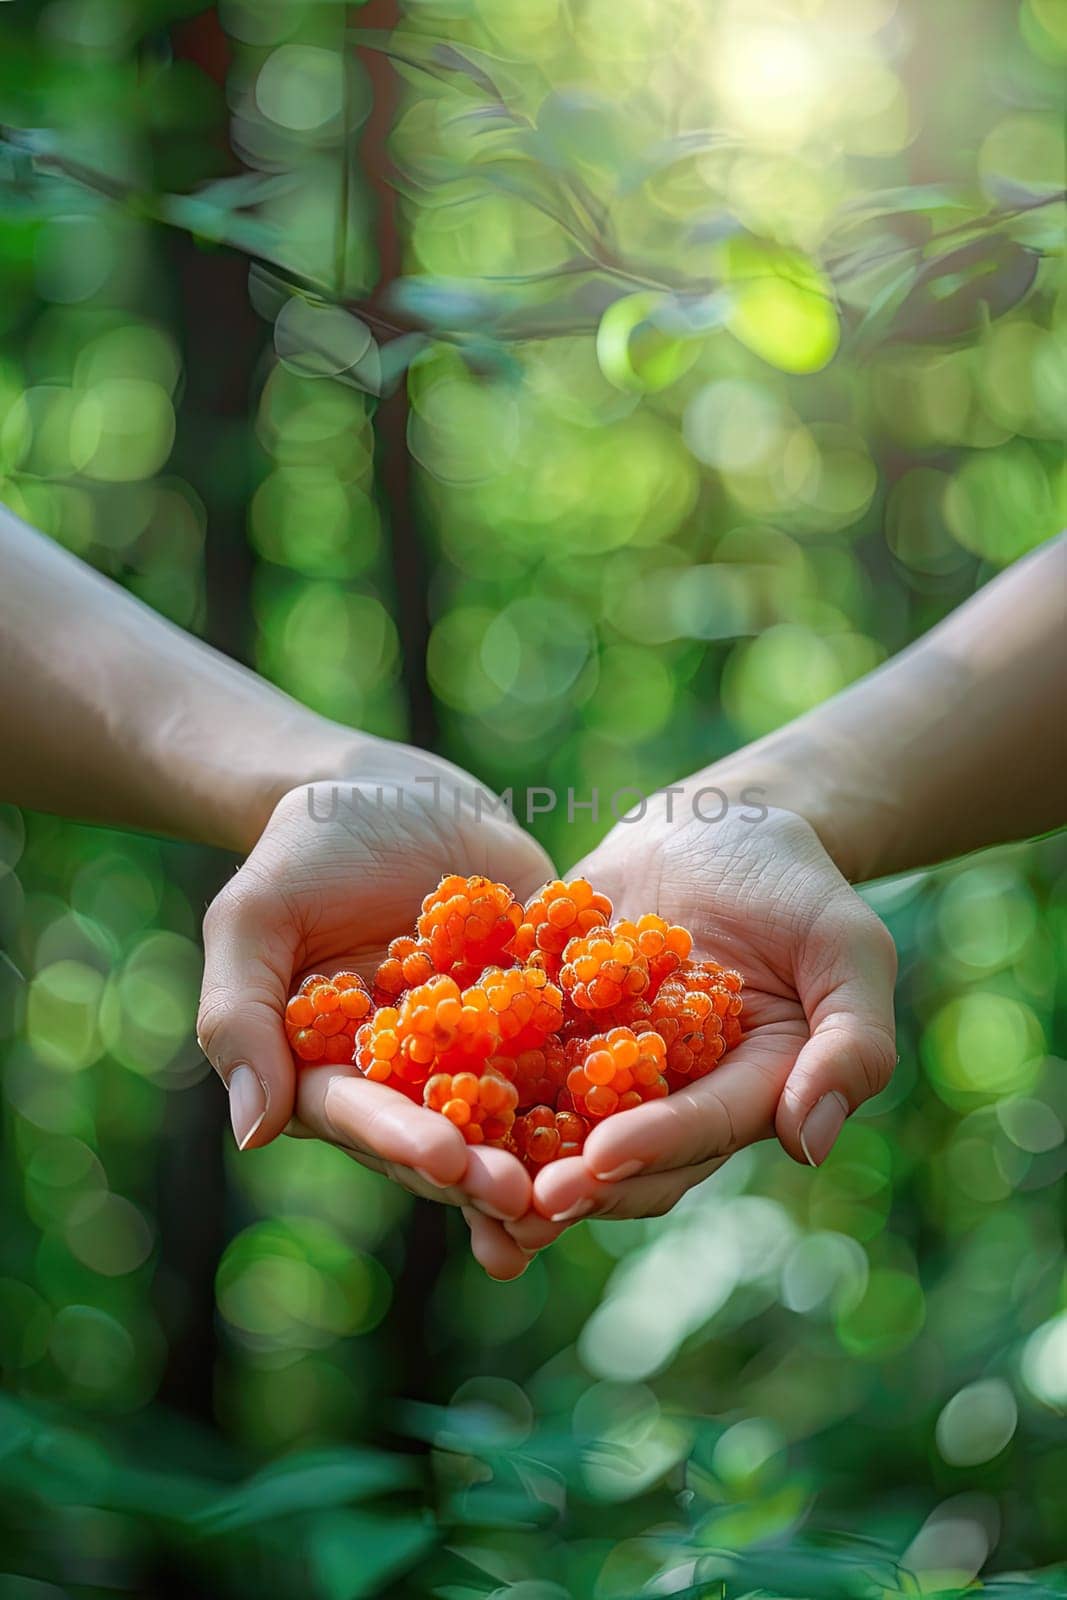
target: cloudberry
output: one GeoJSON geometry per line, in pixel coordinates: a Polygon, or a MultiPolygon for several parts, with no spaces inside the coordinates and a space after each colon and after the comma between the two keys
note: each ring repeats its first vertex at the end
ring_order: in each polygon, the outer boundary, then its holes
{"type": "Polygon", "coordinates": [[[371,996],[362,978],[354,972],[338,972],[332,979],[316,973],[305,979],[286,1007],[285,1024],[288,1041],[295,1056],[302,1063],[342,1064],[352,1062],[355,1035],[361,1024],[372,1012],[371,996]]]}
{"type": "Polygon", "coordinates": [[[560,1032],[560,1037],[565,1045],[575,1038],[587,1039],[596,1033],[605,1033],[616,1027],[629,1027],[636,1033],[647,1031],[651,1024],[651,1006],[646,993],[623,1001],[619,1005],[594,1011],[581,1011],[573,1007],[567,1007],[569,1013],[560,1032]]]}
{"type": "Polygon", "coordinates": [[[631,938],[615,934],[606,928],[593,930],[588,936],[572,938],[564,949],[559,981],[574,1005],[583,1010],[597,1010],[613,1008],[644,993],[649,983],[649,961],[631,938]]]}
{"type": "Polygon", "coordinates": [[[374,975],[373,990],[376,1003],[391,1005],[404,990],[414,988],[426,982],[434,975],[435,967],[428,948],[419,940],[409,937],[399,937],[390,942],[385,960],[380,964],[374,975]]]}
{"type": "Polygon", "coordinates": [[[515,1152],[532,1170],[558,1159],[563,1159],[580,1154],[588,1132],[588,1123],[578,1114],[569,1110],[554,1109],[552,1103],[535,1105],[516,1119],[512,1132],[512,1142],[515,1152]]]}
{"type": "Polygon", "coordinates": [[[630,939],[649,963],[649,989],[653,994],[667,976],[677,970],[692,950],[692,935],[683,927],[669,924],[655,913],[646,913],[636,921],[625,920],[615,923],[613,934],[630,939]]]}
{"type": "Polygon", "coordinates": [[[652,1030],[639,1034],[626,1027],[619,1027],[585,1040],[574,1040],[568,1048],[567,1088],[575,1109],[580,1115],[595,1121],[668,1094],[668,1085],[665,1076],[666,1046],[658,1032],[652,1030]]]}
{"type": "Polygon", "coordinates": [[[547,883],[523,910],[506,886],[486,878],[448,875],[424,901],[414,935],[393,939],[370,989],[356,972],[309,975],[286,1007],[286,1033],[298,1061],[340,1065],[354,1060],[360,1072],[450,1119],[470,1144],[487,1143],[514,1153],[530,1171],[581,1151],[591,1124],[666,1094],[711,1071],[742,1036],[742,977],[712,961],[694,962],[691,934],[651,912],[610,926],[612,903],[582,879],[547,883]]]}
{"type": "Polygon", "coordinates": [[[387,1082],[396,1087],[421,1090],[429,1077],[435,1073],[467,1070],[480,1073],[500,1042],[499,1027],[483,990],[460,990],[454,979],[440,973],[426,983],[403,994],[399,1006],[382,1006],[357,1033],[356,1063],[365,1076],[375,1081],[387,1082]]]}
{"type": "Polygon", "coordinates": [[[490,1143],[499,1145],[509,1138],[515,1118],[517,1095],[514,1085],[490,1067],[480,1074],[470,1071],[433,1074],[425,1083],[422,1099],[426,1106],[441,1113],[460,1129],[468,1144],[490,1143]]]}
{"type": "Polygon", "coordinates": [[[717,1013],[721,1018],[726,1050],[733,1049],[741,1040],[743,1031],[740,1019],[743,1011],[743,978],[737,971],[724,968],[714,961],[685,962],[677,977],[691,990],[700,990],[712,996],[717,1013]]]}
{"type": "Polygon", "coordinates": [[[508,1077],[516,1086],[519,1108],[526,1108],[540,1103],[555,1104],[566,1077],[566,1064],[563,1044],[556,1037],[544,1040],[543,1045],[515,1052],[502,1053],[491,1058],[490,1065],[508,1077]]]}
{"type": "Polygon", "coordinates": [[[506,886],[482,876],[446,875],[436,890],[424,899],[416,927],[420,945],[427,950],[437,972],[456,974],[456,969],[462,969],[462,978],[475,978],[488,966],[500,966],[512,945],[523,916],[523,908],[506,886]]]}
{"type": "Polygon", "coordinates": [[[651,1006],[652,1024],[666,1044],[668,1081],[672,1088],[711,1071],[726,1052],[737,1044],[741,1037],[741,980],[739,974],[723,969],[713,962],[697,963],[685,962],[662,985],[651,1006]]]}
{"type": "Polygon", "coordinates": [[[512,968],[504,970],[491,968],[482,975],[475,986],[485,992],[491,1010],[497,1019],[503,1044],[510,1052],[541,1046],[549,1035],[558,1031],[563,1021],[563,998],[561,990],[549,981],[545,973],[535,968],[512,968]]]}
{"type": "Polygon", "coordinates": [[[585,879],[568,881],[556,880],[545,885],[528,903],[514,941],[514,955],[521,961],[541,967],[552,978],[558,978],[564,949],[570,938],[587,935],[594,927],[607,925],[612,914],[612,905],[608,897],[595,892],[585,879]]]}

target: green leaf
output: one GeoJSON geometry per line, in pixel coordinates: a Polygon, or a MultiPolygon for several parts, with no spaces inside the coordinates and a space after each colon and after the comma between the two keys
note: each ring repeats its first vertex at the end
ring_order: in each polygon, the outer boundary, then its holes
{"type": "Polygon", "coordinates": [[[726,323],[731,333],[756,354],[781,371],[798,374],[812,373],[826,366],[837,351],[840,336],[838,317],[831,284],[811,260],[799,253],[747,238],[728,240],[721,252],[723,281],[731,290],[732,304],[726,323]]]}
{"type": "Polygon", "coordinates": [[[1005,225],[1006,235],[1016,242],[1046,255],[1062,255],[1067,241],[1067,207],[1061,199],[1024,209],[1012,217],[1005,225]]]}
{"type": "Polygon", "coordinates": [[[340,306],[328,304],[308,296],[292,295],[276,313],[274,338],[276,351],[283,364],[298,375],[306,377],[336,376],[357,368],[366,358],[374,343],[372,335],[366,324],[340,306]]]}
{"type": "Polygon", "coordinates": [[[388,1582],[411,1570],[436,1543],[438,1535],[427,1516],[384,1517],[364,1512],[337,1512],[316,1519],[310,1542],[310,1563],[319,1591],[325,1600],[356,1600],[379,1595],[388,1582]]]}
{"type": "Polygon", "coordinates": [[[546,170],[528,158],[519,157],[511,160],[496,161],[490,165],[480,166],[476,169],[480,179],[491,187],[524,201],[554,221],[569,235],[585,243],[580,221],[575,217],[572,206],[561,190],[557,180],[546,170]]]}
{"type": "Polygon", "coordinates": [[[980,237],[923,264],[916,276],[915,286],[901,305],[887,331],[894,337],[909,341],[950,340],[962,336],[981,324],[983,317],[997,318],[1019,303],[1032,288],[1040,260],[1039,254],[1009,239],[997,235],[980,237]]]}
{"type": "Polygon", "coordinates": [[[735,137],[714,129],[698,129],[679,134],[653,144],[650,149],[642,150],[625,174],[621,192],[630,194],[651,178],[669,171],[672,167],[710,151],[734,146],[737,142],[735,137]]]}
{"type": "Polygon", "coordinates": [[[1033,187],[1013,178],[987,174],[983,179],[983,185],[1004,210],[1030,210],[1055,202],[1067,199],[1067,192],[1056,186],[1033,187]]]}
{"type": "Polygon", "coordinates": [[[171,195],[160,197],[157,207],[160,220],[213,244],[224,245],[244,253],[285,264],[282,255],[284,240],[281,230],[276,225],[250,213],[221,207],[204,195],[171,195]]]}
{"type": "Polygon", "coordinates": [[[730,1594],[754,1590],[773,1596],[819,1596],[819,1600],[886,1600],[890,1596],[909,1596],[919,1594],[915,1582],[885,1545],[854,1535],[835,1548],[831,1545],[821,1548],[811,1543],[767,1544],[758,1549],[742,1552],[725,1549],[701,1562],[701,1572],[708,1577],[728,1578],[730,1594]]]}
{"type": "Polygon", "coordinates": [[[375,1452],[338,1449],[292,1456],[258,1474],[232,1492],[221,1494],[193,1520],[200,1532],[213,1535],[261,1524],[279,1517],[341,1505],[410,1487],[416,1477],[411,1462],[375,1452]]]}
{"type": "Polygon", "coordinates": [[[634,160],[638,146],[637,131],[632,118],[628,118],[617,103],[590,91],[572,88],[558,90],[548,95],[539,108],[536,120],[539,156],[545,164],[564,173],[578,167],[605,173],[615,173],[634,160]]]}
{"type": "Polygon", "coordinates": [[[605,311],[598,328],[596,348],[598,361],[605,378],[618,389],[638,393],[657,393],[675,382],[695,363],[701,347],[694,338],[665,325],[672,309],[671,297],[651,291],[626,296],[618,300],[605,311]]]}
{"type": "Polygon", "coordinates": [[[411,275],[391,285],[388,303],[399,312],[420,322],[429,328],[461,329],[484,327],[488,321],[495,320],[500,308],[499,298],[488,293],[480,280],[457,280],[411,275]]]}
{"type": "Polygon", "coordinates": [[[16,1402],[0,1393],[0,1463],[5,1463],[5,1470],[10,1470],[10,1459],[20,1454],[32,1440],[34,1433],[34,1422],[30,1415],[16,1402]]]}
{"type": "Polygon", "coordinates": [[[854,337],[857,341],[873,344],[882,338],[913,288],[916,278],[916,265],[910,261],[902,270],[893,274],[873,296],[854,332],[854,337]]]}
{"type": "Polygon", "coordinates": [[[506,107],[515,104],[519,97],[518,85],[502,63],[487,53],[465,45],[461,48],[449,41],[409,32],[357,28],[349,31],[352,41],[358,46],[380,52],[402,66],[427,75],[451,86],[466,83],[506,107]]]}
{"type": "Polygon", "coordinates": [[[898,213],[925,212],[949,209],[974,209],[981,203],[963,189],[939,184],[921,184],[869,192],[859,195],[841,207],[841,217],[867,217],[898,213]]]}

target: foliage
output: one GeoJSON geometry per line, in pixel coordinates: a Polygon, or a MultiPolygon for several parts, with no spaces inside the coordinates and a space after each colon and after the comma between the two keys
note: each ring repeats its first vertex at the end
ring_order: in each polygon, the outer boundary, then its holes
{"type": "MultiPolygon", "coordinates": [[[[908,642],[1064,521],[1067,305],[1057,271],[1063,224],[1060,86],[1067,36],[1056,0],[626,0],[411,0],[395,28],[328,0],[230,0],[213,14],[167,0],[55,0],[0,10],[0,498],[184,626],[207,633],[325,714],[403,735],[423,665],[443,747],[498,787],[553,785],[564,798],[536,827],[565,866],[605,829],[614,791],[658,786],[809,708],[908,642]],[[404,559],[383,392],[406,396],[407,479],[430,572],[423,592],[404,559]],[[402,258],[394,274],[377,182],[387,164],[372,107],[394,70],[404,83],[388,137],[402,258]],[[429,635],[412,660],[412,608],[429,635]]],[[[4,1160],[0,1169],[1,1594],[166,1593],[174,1572],[196,1594],[576,1598],[1063,1594],[1065,1317],[1060,1194],[1067,1109],[1055,997],[1065,929],[1062,841],[1003,851],[869,890],[902,948],[901,1069],[816,1175],[767,1148],[745,1153],[667,1219],[574,1228],[514,1286],[492,1286],[467,1259],[457,1218],[442,1261],[432,1216],[334,1152],[292,1141],[242,1159],[224,1153],[220,1099],[192,1040],[199,911],[225,867],[196,850],[0,811],[4,1160]]]]}

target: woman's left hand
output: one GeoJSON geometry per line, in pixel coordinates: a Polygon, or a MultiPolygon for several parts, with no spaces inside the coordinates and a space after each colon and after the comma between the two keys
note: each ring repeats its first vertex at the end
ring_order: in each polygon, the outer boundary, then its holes
{"type": "Polygon", "coordinates": [[[564,1227],[586,1215],[627,1218],[661,1215],[739,1149],[776,1134],[793,1159],[817,1165],[826,1159],[848,1114],[887,1084],[896,1061],[893,1014],[896,954],[889,932],[840,874],[809,824],[790,812],[770,811],[756,822],[732,814],[715,824],[688,814],[672,822],[660,815],[616,826],[600,846],[572,870],[612,897],[617,915],[635,917],[651,909],[694,933],[694,954],[740,970],[745,980],[742,1042],[713,1073],[668,1097],[608,1118],[591,1132],[582,1156],[550,1164],[537,1175],[534,1188],[536,1215],[498,1229],[478,1220],[471,1243],[493,1275],[513,1275],[564,1227]]]}

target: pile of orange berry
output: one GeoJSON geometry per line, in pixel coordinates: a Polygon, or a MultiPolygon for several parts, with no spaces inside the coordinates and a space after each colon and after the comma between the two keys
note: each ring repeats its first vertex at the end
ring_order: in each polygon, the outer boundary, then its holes
{"type": "Polygon", "coordinates": [[[388,1085],[451,1120],[470,1144],[484,1143],[513,1151],[530,1170],[580,1152],[591,1127],[604,1118],[661,1097],[710,1072],[741,1039],[742,978],[712,961],[692,961],[690,932],[651,913],[612,923],[613,904],[584,880],[549,882],[524,907],[506,886],[482,877],[449,876],[425,899],[412,936],[395,939],[369,985],[353,971],[307,977],[287,1005],[285,1030],[299,1064],[352,1063],[365,1078],[388,1085]]]}

